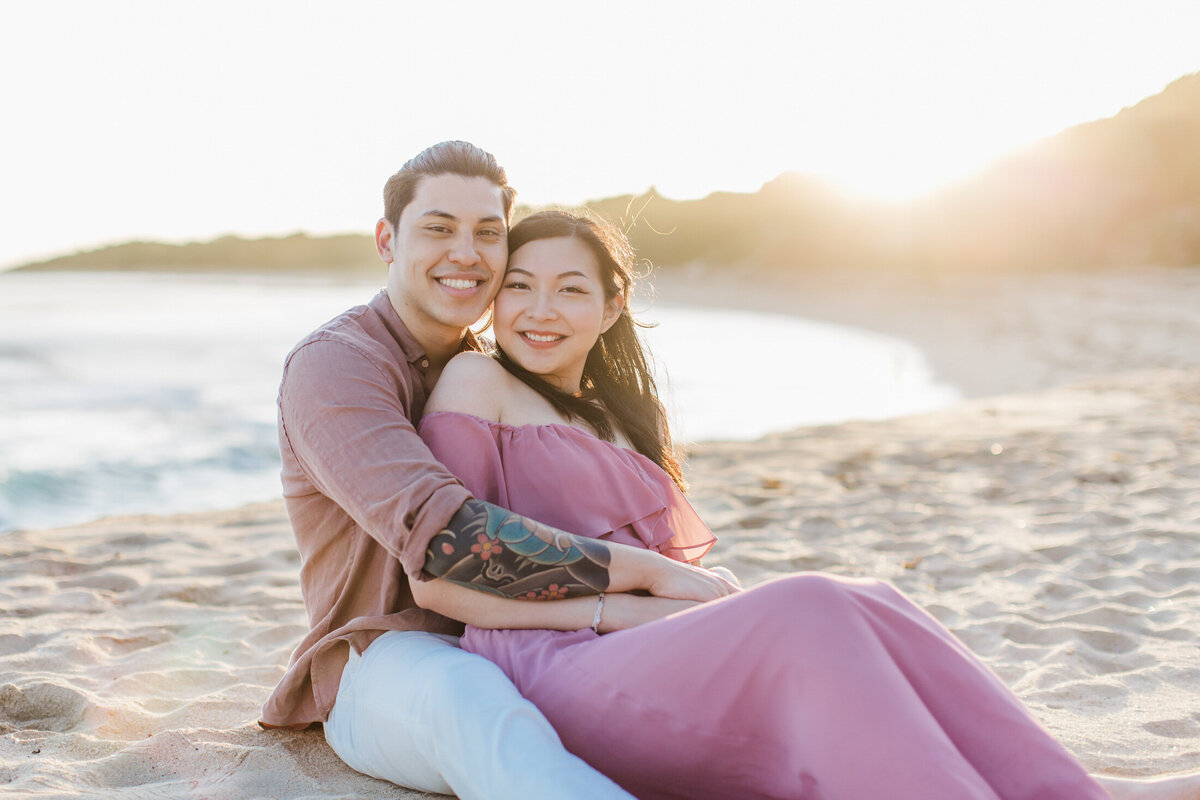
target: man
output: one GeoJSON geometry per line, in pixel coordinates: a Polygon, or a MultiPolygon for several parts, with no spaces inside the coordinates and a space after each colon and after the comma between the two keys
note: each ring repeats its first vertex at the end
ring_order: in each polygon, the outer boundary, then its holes
{"type": "Polygon", "coordinates": [[[420,153],[389,179],[385,188],[385,216],[376,224],[376,250],[388,266],[387,287],[367,305],[351,309],[304,339],[287,358],[279,396],[279,427],[284,497],[303,561],[300,578],[311,629],[294,653],[288,671],[262,710],[263,726],[301,728],[324,721],[327,741],[345,762],[359,771],[409,787],[475,798],[562,796],[576,798],[629,797],[624,791],[564,750],[549,724],[494,665],[455,646],[460,625],[415,605],[408,580],[442,579],[501,594],[518,574],[522,593],[533,585],[568,584],[573,595],[644,589],[658,595],[703,600],[725,594],[728,584],[702,570],[679,564],[656,553],[575,537],[474,499],[431,455],[414,431],[427,397],[446,362],[457,352],[478,347],[468,327],[482,316],[501,283],[507,259],[507,230],[515,194],[494,157],[465,142],[443,142],[420,153]],[[471,557],[471,547],[497,538],[503,526],[507,542],[519,535],[553,544],[554,559],[519,555],[539,548],[508,547],[489,561],[471,557]]]}

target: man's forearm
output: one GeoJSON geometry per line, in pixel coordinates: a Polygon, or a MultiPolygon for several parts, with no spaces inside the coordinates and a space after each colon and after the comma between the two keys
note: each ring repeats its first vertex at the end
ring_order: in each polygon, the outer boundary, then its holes
{"type": "Polygon", "coordinates": [[[474,499],[466,501],[443,530],[433,537],[426,554],[425,571],[448,581],[512,598],[541,600],[590,595],[609,590],[612,583],[612,552],[609,544],[586,537],[572,535],[481,500],[474,499]]]}

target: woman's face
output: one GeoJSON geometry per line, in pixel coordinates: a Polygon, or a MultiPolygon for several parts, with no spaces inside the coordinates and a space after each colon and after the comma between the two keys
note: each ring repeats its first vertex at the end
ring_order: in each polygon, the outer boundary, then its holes
{"type": "Polygon", "coordinates": [[[494,330],[497,343],[513,361],[566,392],[578,392],[587,354],[598,339],[617,319],[623,306],[623,297],[606,298],[597,260],[587,246],[572,236],[531,241],[510,254],[505,276],[494,304],[494,330]]]}

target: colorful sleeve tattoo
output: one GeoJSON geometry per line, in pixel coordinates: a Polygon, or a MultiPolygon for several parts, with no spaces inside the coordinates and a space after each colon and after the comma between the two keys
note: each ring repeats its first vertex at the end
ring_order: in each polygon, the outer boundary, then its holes
{"type": "Polygon", "coordinates": [[[425,571],[437,577],[473,588],[517,599],[548,600],[584,595],[594,595],[608,588],[610,553],[604,545],[593,539],[569,534],[483,501],[472,499],[465,502],[448,524],[431,541],[426,554],[425,571]]]}

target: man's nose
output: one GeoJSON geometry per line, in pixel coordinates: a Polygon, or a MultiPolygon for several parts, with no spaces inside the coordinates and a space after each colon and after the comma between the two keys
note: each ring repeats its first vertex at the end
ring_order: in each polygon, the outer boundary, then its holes
{"type": "Polygon", "coordinates": [[[465,232],[457,237],[453,243],[449,256],[452,262],[460,265],[469,266],[473,265],[480,260],[479,254],[476,248],[473,232],[465,232]]]}

